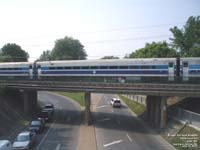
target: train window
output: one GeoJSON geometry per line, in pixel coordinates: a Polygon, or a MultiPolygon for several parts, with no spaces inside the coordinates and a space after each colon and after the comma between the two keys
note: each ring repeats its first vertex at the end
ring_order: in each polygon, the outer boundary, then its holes
{"type": "Polygon", "coordinates": [[[151,69],[156,69],[156,66],[151,66],[151,69]]]}
{"type": "Polygon", "coordinates": [[[78,66],[74,66],[73,69],[80,69],[80,67],[78,66]]]}
{"type": "Polygon", "coordinates": [[[183,62],[183,67],[188,67],[188,62],[183,62]]]}
{"type": "Polygon", "coordinates": [[[89,69],[89,66],[83,66],[80,68],[85,69],[89,69]]]}
{"type": "Polygon", "coordinates": [[[94,69],[98,69],[98,66],[92,66],[89,68],[94,69]]]}
{"type": "Polygon", "coordinates": [[[118,66],[109,66],[110,69],[118,69],[118,66]]]}
{"type": "Polygon", "coordinates": [[[173,67],[174,66],[173,62],[169,62],[169,67],[173,67]]]}
{"type": "Polygon", "coordinates": [[[100,69],[108,69],[108,66],[100,66],[100,69]]]}
{"type": "Polygon", "coordinates": [[[56,67],[49,67],[49,70],[55,70],[56,67]]]}
{"type": "Polygon", "coordinates": [[[119,66],[119,69],[128,69],[128,66],[119,66]]]}
{"type": "Polygon", "coordinates": [[[150,69],[150,66],[141,66],[141,69],[150,69]]]}
{"type": "Polygon", "coordinates": [[[72,69],[72,67],[64,67],[64,69],[72,69]]]}
{"type": "Polygon", "coordinates": [[[21,68],[13,68],[13,70],[19,70],[21,68]]]}
{"type": "Polygon", "coordinates": [[[29,69],[32,69],[32,65],[29,65],[29,69]]]}
{"type": "Polygon", "coordinates": [[[59,70],[63,69],[63,67],[57,67],[58,71],[59,70]]]}
{"type": "Polygon", "coordinates": [[[129,66],[130,69],[138,69],[140,67],[136,66],[129,66]]]}
{"type": "MultiPolygon", "coordinates": [[[[38,65],[37,68],[41,68],[41,65],[38,65]]],[[[53,68],[55,69],[55,67],[52,67],[53,68]]],[[[51,68],[51,67],[50,67],[50,68],[51,68]]]]}

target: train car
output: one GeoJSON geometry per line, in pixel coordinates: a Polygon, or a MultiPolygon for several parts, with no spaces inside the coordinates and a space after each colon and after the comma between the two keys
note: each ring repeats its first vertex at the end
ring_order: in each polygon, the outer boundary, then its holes
{"type": "Polygon", "coordinates": [[[190,57],[192,58],[180,58],[180,76],[181,76],[183,81],[187,81],[191,80],[190,81],[194,80],[194,81],[198,78],[199,80],[200,74],[200,58],[194,58],[190,57]]]}
{"type": "Polygon", "coordinates": [[[33,63],[27,62],[9,62],[7,63],[0,63],[0,79],[29,79],[33,77],[33,63]]]}
{"type": "Polygon", "coordinates": [[[162,77],[168,80],[174,80],[175,75],[176,71],[176,58],[151,58],[149,59],[115,59],[103,60],[105,59],[99,60],[81,60],[59,61],[37,62],[36,61],[36,65],[38,70],[38,78],[58,77],[69,77],[73,78],[74,77],[99,77],[103,78],[108,77],[115,77],[116,79],[123,78],[127,78],[131,79],[131,77],[162,77]]]}

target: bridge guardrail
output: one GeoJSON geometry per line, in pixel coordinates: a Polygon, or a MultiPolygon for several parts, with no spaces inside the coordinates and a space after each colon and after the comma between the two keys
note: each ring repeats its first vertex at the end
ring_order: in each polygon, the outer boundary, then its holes
{"type": "Polygon", "coordinates": [[[115,91],[119,92],[120,91],[126,91],[130,93],[132,92],[130,91],[137,92],[140,94],[143,93],[146,95],[145,92],[154,94],[158,91],[157,95],[159,95],[159,93],[164,93],[166,94],[168,92],[173,94],[175,96],[176,92],[182,94],[193,93],[196,95],[200,94],[200,85],[191,85],[191,84],[186,86],[185,84],[164,84],[136,83],[102,83],[78,82],[68,82],[48,81],[23,81],[25,80],[17,81],[4,81],[0,80],[0,86],[12,87],[17,88],[17,87],[22,88],[27,88],[32,89],[30,88],[39,89],[60,89],[83,90],[85,89],[94,91],[95,90],[115,91]]]}

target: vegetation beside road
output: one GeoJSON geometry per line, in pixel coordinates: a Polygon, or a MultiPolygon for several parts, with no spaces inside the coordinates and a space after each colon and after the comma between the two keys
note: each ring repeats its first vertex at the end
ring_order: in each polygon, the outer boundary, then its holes
{"type": "Polygon", "coordinates": [[[82,106],[85,106],[84,97],[84,93],[77,93],[63,92],[55,92],[58,94],[68,97],[72,99],[82,106]]]}
{"type": "Polygon", "coordinates": [[[145,110],[145,106],[139,103],[129,99],[121,95],[118,96],[126,103],[126,104],[132,111],[138,115],[141,115],[145,110]]]}
{"type": "Polygon", "coordinates": [[[187,125],[185,126],[182,124],[176,121],[172,121],[172,119],[168,124],[168,128],[170,128],[171,129],[166,129],[167,132],[161,134],[163,138],[169,142],[171,144],[178,150],[186,150],[190,149],[191,150],[195,150],[200,149],[200,139],[199,141],[200,136],[200,132],[191,127],[187,126],[187,125]],[[170,126],[172,127],[169,127],[170,126]]]}

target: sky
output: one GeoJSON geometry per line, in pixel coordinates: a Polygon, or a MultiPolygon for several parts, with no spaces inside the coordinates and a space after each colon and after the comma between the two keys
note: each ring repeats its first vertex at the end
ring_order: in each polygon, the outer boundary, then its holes
{"type": "Polygon", "coordinates": [[[27,51],[30,56],[29,61],[34,61],[46,50],[52,50],[56,40],[69,36],[79,40],[83,45],[89,59],[98,59],[104,56],[117,56],[121,58],[137,49],[144,47],[146,43],[164,41],[170,42],[169,39],[172,35],[169,29],[175,26],[182,28],[185,23],[190,16],[196,16],[200,15],[200,0],[169,0],[165,1],[157,0],[31,0],[0,0],[0,49],[7,43],[15,43],[21,46],[23,50],[27,51]]]}

